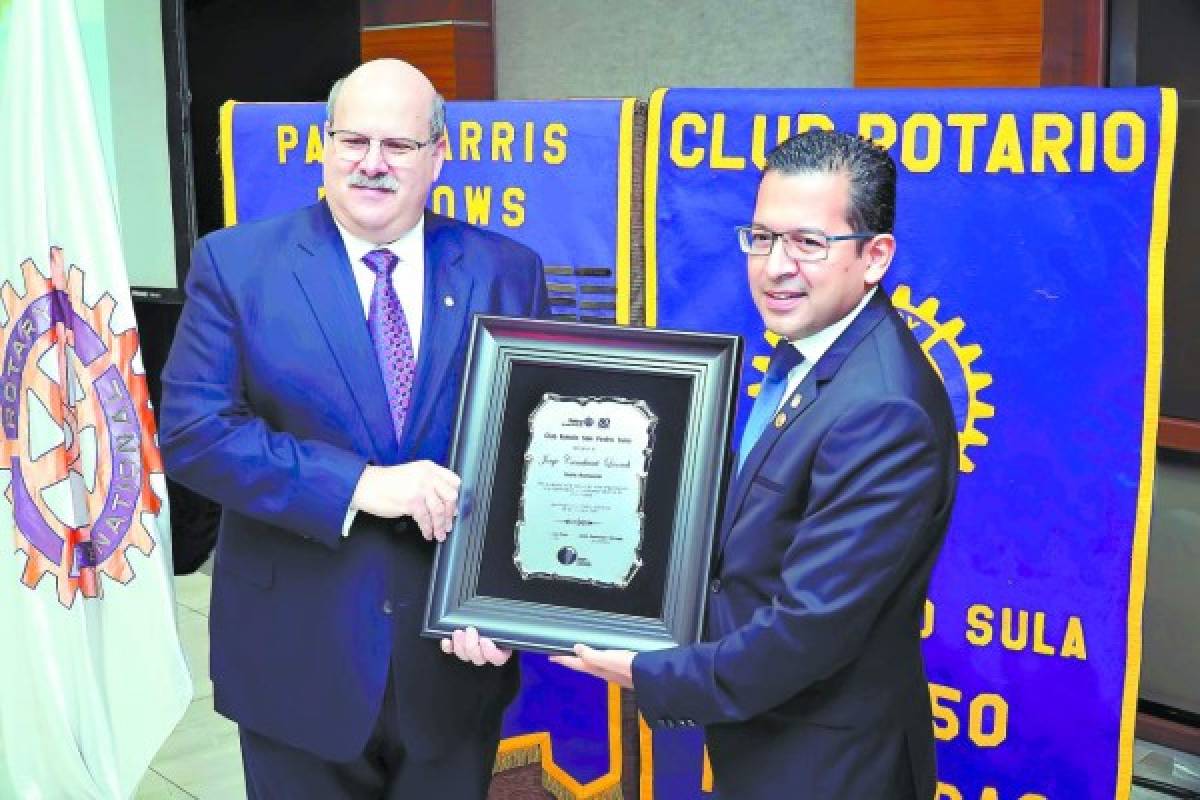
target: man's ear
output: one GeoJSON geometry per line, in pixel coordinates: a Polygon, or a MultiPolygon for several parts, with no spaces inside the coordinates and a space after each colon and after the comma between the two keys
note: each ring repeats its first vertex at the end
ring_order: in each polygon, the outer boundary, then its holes
{"type": "Polygon", "coordinates": [[[864,274],[864,282],[870,286],[875,286],[882,280],[892,261],[896,250],[896,240],[892,234],[878,234],[866,243],[862,256],[868,261],[864,274]]]}
{"type": "Polygon", "coordinates": [[[433,145],[434,151],[433,156],[435,162],[433,168],[433,176],[432,183],[438,180],[445,158],[447,152],[448,144],[446,135],[443,133],[433,145]]]}

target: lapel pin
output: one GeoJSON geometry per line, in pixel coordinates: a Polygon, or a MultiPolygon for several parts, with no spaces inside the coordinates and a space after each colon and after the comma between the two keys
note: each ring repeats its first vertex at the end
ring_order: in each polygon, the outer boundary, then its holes
{"type": "Polygon", "coordinates": [[[776,417],[774,421],[775,428],[782,428],[785,424],[787,420],[787,415],[781,411],[776,417]]]}
{"type": "Polygon", "coordinates": [[[453,297],[447,294],[443,299],[444,305],[449,308],[455,306],[455,301],[453,297]]]}

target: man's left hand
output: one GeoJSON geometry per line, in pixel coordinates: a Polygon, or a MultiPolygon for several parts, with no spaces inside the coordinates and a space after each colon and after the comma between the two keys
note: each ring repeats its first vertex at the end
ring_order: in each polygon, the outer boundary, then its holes
{"type": "Polygon", "coordinates": [[[498,646],[489,638],[480,636],[475,628],[469,627],[464,630],[455,630],[450,638],[441,640],[441,646],[444,653],[456,655],[460,660],[479,666],[487,665],[502,666],[511,658],[513,651],[498,646]]]}
{"type": "Polygon", "coordinates": [[[575,656],[551,656],[550,661],[577,671],[586,673],[629,689],[633,689],[632,666],[636,653],[626,650],[596,650],[582,644],[576,644],[573,649],[575,656]]]}

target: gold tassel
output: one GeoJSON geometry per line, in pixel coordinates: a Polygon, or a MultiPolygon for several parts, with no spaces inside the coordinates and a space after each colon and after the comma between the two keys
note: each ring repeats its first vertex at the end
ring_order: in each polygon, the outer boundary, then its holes
{"type": "Polygon", "coordinates": [[[498,753],[494,764],[493,775],[536,763],[540,765],[542,756],[540,745],[534,744],[529,746],[503,753],[498,753]]]}
{"type": "MultiPolygon", "coordinates": [[[[623,794],[619,784],[597,792],[585,794],[575,794],[559,781],[543,769],[541,782],[544,789],[558,800],[623,800],[623,794]]],[[[497,754],[492,774],[497,774],[533,764],[542,764],[542,749],[539,743],[497,754]]]]}

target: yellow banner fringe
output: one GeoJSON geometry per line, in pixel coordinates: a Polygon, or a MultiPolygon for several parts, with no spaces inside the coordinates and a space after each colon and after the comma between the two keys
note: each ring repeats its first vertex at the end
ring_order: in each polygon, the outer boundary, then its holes
{"type": "MultiPolygon", "coordinates": [[[[616,785],[600,791],[586,794],[575,794],[566,786],[543,769],[541,779],[543,788],[558,800],[623,800],[623,794],[620,786],[616,785]]],[[[533,764],[540,765],[542,760],[542,749],[540,745],[535,744],[498,754],[493,769],[493,775],[533,764]]]]}

